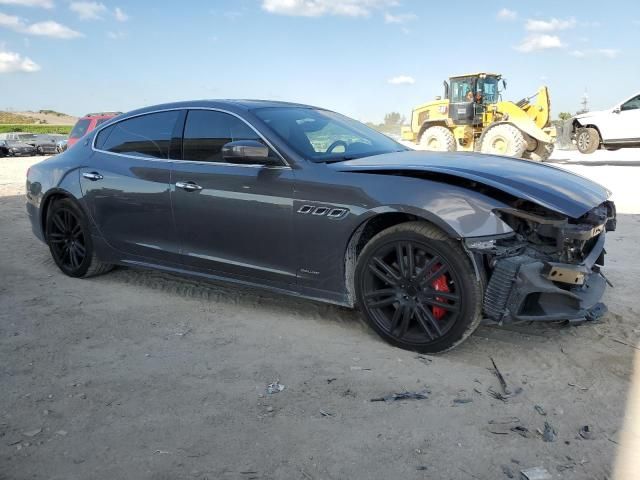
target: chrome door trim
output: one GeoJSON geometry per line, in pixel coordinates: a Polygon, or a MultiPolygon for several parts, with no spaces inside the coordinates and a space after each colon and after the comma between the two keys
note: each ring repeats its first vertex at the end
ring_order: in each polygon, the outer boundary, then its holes
{"type": "Polygon", "coordinates": [[[117,121],[103,125],[95,131],[91,145],[92,151],[128,158],[160,162],[187,163],[210,165],[222,165],[238,167],[260,168],[281,169],[292,169],[284,157],[261,132],[244,118],[238,114],[224,109],[213,107],[175,107],[150,111],[122,118],[117,121]],[[143,116],[155,113],[160,113],[170,111],[179,111],[182,110],[205,110],[214,111],[231,115],[239,119],[252,129],[281,159],[284,165],[274,165],[276,166],[257,164],[236,164],[224,162],[208,162],[189,160],[152,158],[135,155],[112,152],[96,148],[95,144],[97,137],[101,131],[107,128],[126,120],[143,116]]]}

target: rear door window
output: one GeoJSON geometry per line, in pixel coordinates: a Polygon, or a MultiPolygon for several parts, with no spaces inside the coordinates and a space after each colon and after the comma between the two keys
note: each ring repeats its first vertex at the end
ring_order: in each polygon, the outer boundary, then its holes
{"type": "Polygon", "coordinates": [[[222,112],[206,110],[189,110],[187,117],[183,140],[183,160],[210,162],[224,162],[222,155],[222,147],[228,142],[240,140],[254,140],[261,141],[259,135],[244,122],[232,115],[222,112]]]}
{"type": "Polygon", "coordinates": [[[101,131],[96,139],[96,148],[111,152],[149,158],[167,159],[173,130],[180,111],[168,111],[148,114],[121,121],[101,131]]]}

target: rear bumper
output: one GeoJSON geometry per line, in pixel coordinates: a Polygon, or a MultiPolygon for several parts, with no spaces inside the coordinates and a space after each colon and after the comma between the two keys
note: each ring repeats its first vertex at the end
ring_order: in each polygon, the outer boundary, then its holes
{"type": "Polygon", "coordinates": [[[573,322],[582,322],[596,319],[606,311],[606,307],[600,302],[605,290],[607,282],[600,272],[600,267],[604,260],[604,231],[586,259],[581,264],[568,264],[547,262],[525,255],[503,258],[497,261],[486,290],[484,302],[484,313],[491,320],[501,323],[508,323],[530,321],[550,321],[567,320],[573,322]]]}

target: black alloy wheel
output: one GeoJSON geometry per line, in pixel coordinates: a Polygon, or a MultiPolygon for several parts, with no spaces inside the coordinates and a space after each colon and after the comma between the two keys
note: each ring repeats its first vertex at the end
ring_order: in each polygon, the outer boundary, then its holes
{"type": "Polygon", "coordinates": [[[356,272],[356,288],[359,305],[371,327],[390,343],[406,349],[432,353],[447,350],[464,340],[477,326],[480,320],[481,288],[469,259],[460,247],[432,225],[421,222],[412,222],[387,229],[374,237],[361,253],[356,272]]]}
{"type": "Polygon", "coordinates": [[[54,201],[47,213],[45,232],[46,240],[53,258],[55,262],[62,272],[71,277],[87,277],[104,273],[112,268],[111,264],[106,264],[98,260],[93,250],[93,244],[86,217],[80,208],[70,199],[63,199],[54,201]]]}

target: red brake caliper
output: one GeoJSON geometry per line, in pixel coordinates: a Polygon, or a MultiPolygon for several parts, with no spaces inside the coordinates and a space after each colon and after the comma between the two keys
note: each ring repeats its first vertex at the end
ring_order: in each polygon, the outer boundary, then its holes
{"type": "MultiPolygon", "coordinates": [[[[447,280],[446,275],[442,275],[433,281],[431,285],[436,291],[449,292],[450,290],[447,280]]],[[[432,311],[434,316],[437,320],[441,320],[447,312],[447,310],[441,307],[433,306],[432,311]]],[[[436,300],[445,303],[447,303],[445,299],[441,297],[436,297],[436,300]]],[[[441,264],[436,264],[433,269],[433,272],[440,268],[441,264]]]]}

